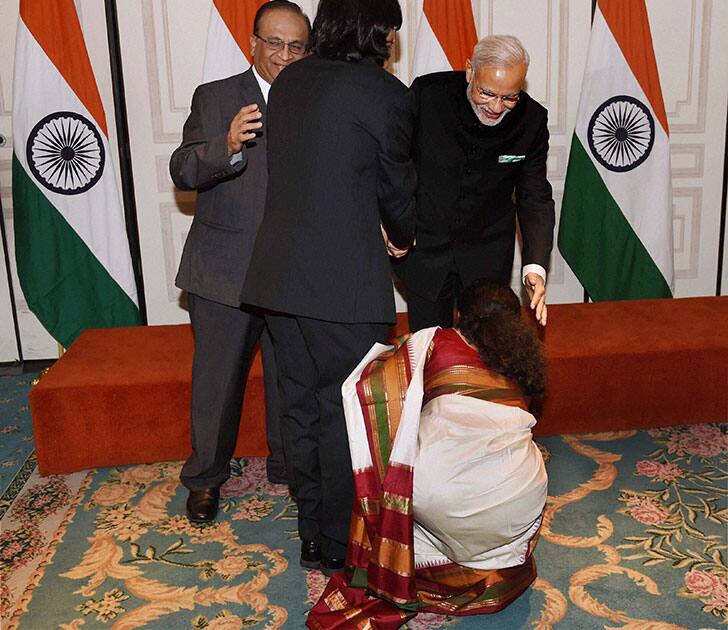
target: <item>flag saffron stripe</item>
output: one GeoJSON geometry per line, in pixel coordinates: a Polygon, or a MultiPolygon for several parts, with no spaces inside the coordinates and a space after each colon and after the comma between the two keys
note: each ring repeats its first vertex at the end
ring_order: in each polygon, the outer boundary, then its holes
{"type": "Polygon", "coordinates": [[[93,72],[75,6],[74,0],[58,0],[54,2],[41,2],[26,0],[20,0],[20,16],[27,28],[73,91],[88,110],[103,133],[108,139],[108,133],[104,109],[93,72]]]}
{"type": "Polygon", "coordinates": [[[466,60],[470,58],[473,48],[477,42],[477,35],[470,0],[425,0],[423,11],[453,70],[464,70],[466,60]]]}
{"type": "Polygon", "coordinates": [[[260,6],[268,0],[214,0],[214,6],[236,42],[238,46],[250,63],[252,63],[249,38],[252,33],[252,27],[255,14],[260,6]]]}
{"type": "Polygon", "coordinates": [[[669,136],[669,129],[654,51],[646,6],[644,0],[631,0],[627,2],[620,0],[599,0],[599,8],[629,66],[649,101],[654,112],[665,132],[669,136]]]}

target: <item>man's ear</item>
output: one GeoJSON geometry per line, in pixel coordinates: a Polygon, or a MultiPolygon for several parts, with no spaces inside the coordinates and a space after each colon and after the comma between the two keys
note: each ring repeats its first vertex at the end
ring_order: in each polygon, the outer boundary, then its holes
{"type": "Polygon", "coordinates": [[[466,60],[466,65],[465,72],[466,80],[469,84],[471,82],[473,73],[472,64],[470,60],[466,60]]]}
{"type": "Polygon", "coordinates": [[[250,34],[250,48],[251,58],[254,56],[255,50],[257,43],[257,39],[254,34],[250,34]]]}

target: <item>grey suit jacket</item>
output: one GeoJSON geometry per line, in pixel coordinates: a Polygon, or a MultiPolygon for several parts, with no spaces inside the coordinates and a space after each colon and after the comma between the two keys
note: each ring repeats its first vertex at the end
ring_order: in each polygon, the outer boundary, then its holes
{"type": "Polygon", "coordinates": [[[240,306],[241,294],[253,246],[264,211],[267,179],[266,138],[265,119],[266,105],[252,69],[238,75],[200,85],[193,95],[191,112],[184,126],[182,142],[170,158],[170,174],[175,185],[182,190],[197,190],[197,198],[195,216],[185,244],[176,281],[179,288],[211,300],[231,306],[240,306]],[[242,161],[232,165],[227,154],[227,133],[230,122],[241,107],[256,102],[263,113],[264,126],[257,139],[243,146],[242,161]]]}

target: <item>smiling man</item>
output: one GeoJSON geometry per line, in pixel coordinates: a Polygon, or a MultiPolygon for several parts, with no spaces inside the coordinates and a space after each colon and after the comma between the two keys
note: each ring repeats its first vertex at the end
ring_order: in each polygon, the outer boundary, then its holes
{"type": "Polygon", "coordinates": [[[481,277],[508,285],[513,263],[517,218],[522,236],[523,281],[537,320],[545,326],[547,318],[545,295],[546,271],[553,242],[554,204],[546,172],[548,146],[547,111],[522,90],[529,62],[528,54],[517,38],[510,36],[488,36],[477,43],[464,72],[441,72],[417,78],[411,86],[417,117],[413,153],[418,175],[416,244],[406,256],[393,264],[407,291],[410,330],[414,331],[436,325],[447,327],[453,325],[453,313],[462,289],[481,277]]]}
{"type": "Polygon", "coordinates": [[[256,235],[263,215],[267,182],[266,129],[264,125],[267,97],[271,85],[283,68],[305,55],[310,28],[309,20],[297,5],[287,0],[272,0],[262,5],[255,16],[250,43],[254,65],[247,72],[199,86],[194,94],[190,114],[184,126],[182,142],[170,159],[170,174],[177,188],[197,191],[196,213],[182,254],[176,285],[188,292],[189,311],[194,337],[191,415],[192,453],[181,471],[181,480],[188,489],[187,516],[195,522],[213,521],[218,510],[219,488],[230,475],[230,463],[237,437],[245,384],[255,345],[261,339],[265,379],[267,435],[270,454],[267,463],[269,481],[280,483],[288,482],[280,432],[277,390],[277,374],[271,342],[261,312],[243,303],[241,295],[256,235]]]}

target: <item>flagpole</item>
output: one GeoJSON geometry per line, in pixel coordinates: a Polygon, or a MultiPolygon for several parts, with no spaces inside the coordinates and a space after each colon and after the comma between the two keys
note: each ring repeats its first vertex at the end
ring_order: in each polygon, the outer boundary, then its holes
{"type": "Polygon", "coordinates": [[[127,236],[136,285],[141,323],[145,326],[148,322],[146,306],[137,214],[134,191],[134,185],[130,146],[129,131],[121,54],[116,0],[105,0],[105,9],[114,105],[115,118],[120,168],[121,185],[127,236]]]}
{"type": "Polygon", "coordinates": [[[721,206],[721,211],[719,235],[718,258],[716,289],[716,296],[721,296],[722,284],[723,263],[725,251],[726,222],[728,187],[728,107],[726,113],[725,147],[724,152],[723,183],[721,206]]]}
{"type": "MultiPolygon", "coordinates": [[[[16,344],[18,352],[18,362],[22,368],[24,361],[18,319],[13,283],[10,264],[4,213],[2,207],[2,201],[0,198],[0,233],[6,270],[9,294],[11,306],[16,344]]],[[[4,144],[5,140],[3,136],[0,136],[1,139],[0,146],[4,144]]]]}
{"type": "MultiPolygon", "coordinates": [[[[593,23],[595,13],[598,0],[592,0],[590,28],[593,23]]],[[[590,297],[585,287],[583,293],[583,303],[590,303],[590,297]]]]}

